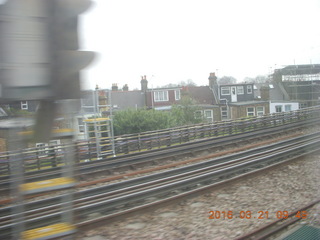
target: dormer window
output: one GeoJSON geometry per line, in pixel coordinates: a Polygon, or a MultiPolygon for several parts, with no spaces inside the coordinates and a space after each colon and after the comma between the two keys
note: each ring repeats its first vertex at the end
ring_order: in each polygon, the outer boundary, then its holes
{"type": "Polygon", "coordinates": [[[252,94],[252,85],[247,85],[247,94],[252,94]]]}
{"type": "Polygon", "coordinates": [[[168,91],[155,91],[154,94],[154,100],[155,102],[168,101],[168,91]]]}
{"type": "Polygon", "coordinates": [[[230,87],[221,87],[221,95],[230,95],[230,87]]]}
{"type": "Polygon", "coordinates": [[[175,100],[180,100],[181,98],[180,93],[180,89],[176,90],[175,91],[175,100]]]}
{"type": "Polygon", "coordinates": [[[244,94],[244,90],[243,86],[237,86],[237,94],[244,94]]]}

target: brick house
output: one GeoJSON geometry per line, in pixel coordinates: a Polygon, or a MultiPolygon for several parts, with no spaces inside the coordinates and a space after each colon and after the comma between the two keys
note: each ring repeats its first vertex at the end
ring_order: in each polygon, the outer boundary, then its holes
{"type": "Polygon", "coordinates": [[[269,102],[267,101],[256,100],[254,94],[254,83],[227,84],[223,84],[219,85],[217,82],[217,78],[214,73],[210,73],[209,80],[209,85],[211,88],[214,96],[216,100],[216,105],[219,109],[219,113],[216,114],[220,116],[219,120],[224,120],[240,118],[263,115],[269,113],[269,102]]]}
{"type": "Polygon", "coordinates": [[[196,105],[199,109],[196,113],[197,115],[198,116],[203,118],[208,122],[220,121],[220,113],[216,98],[214,97],[213,90],[208,86],[187,86],[182,88],[182,95],[186,95],[193,99],[195,101],[196,105]]]}
{"type": "Polygon", "coordinates": [[[249,117],[254,116],[262,116],[269,113],[269,102],[267,101],[246,101],[244,102],[237,102],[229,104],[229,112],[230,114],[229,119],[233,119],[249,117]]]}

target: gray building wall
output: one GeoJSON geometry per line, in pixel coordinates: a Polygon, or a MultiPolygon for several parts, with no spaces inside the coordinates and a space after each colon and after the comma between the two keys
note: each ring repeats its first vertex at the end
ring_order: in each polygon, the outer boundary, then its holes
{"type": "Polygon", "coordinates": [[[118,110],[122,110],[130,108],[134,108],[134,109],[138,108],[142,108],[146,106],[145,101],[145,93],[141,91],[111,91],[111,101],[113,109],[113,110],[117,111],[118,110]]]}

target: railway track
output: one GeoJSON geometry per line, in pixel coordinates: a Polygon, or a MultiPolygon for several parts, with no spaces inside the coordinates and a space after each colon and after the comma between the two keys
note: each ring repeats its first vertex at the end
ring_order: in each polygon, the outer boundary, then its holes
{"type": "MultiPolygon", "coordinates": [[[[319,124],[318,119],[310,119],[303,122],[288,124],[284,126],[280,126],[247,133],[241,133],[229,136],[225,136],[206,139],[161,149],[135,153],[122,156],[84,163],[78,165],[75,177],[81,180],[87,180],[88,178],[111,175],[115,172],[125,171],[135,169],[142,166],[144,167],[164,164],[169,159],[180,159],[184,157],[194,156],[202,151],[213,152],[237,145],[239,142],[244,143],[255,142],[261,139],[272,138],[282,133],[297,131],[300,129],[313,126],[319,124]]],[[[56,178],[61,175],[62,167],[57,167],[44,170],[29,172],[27,172],[25,182],[33,182],[56,178]]],[[[2,195],[7,194],[10,186],[10,180],[9,176],[2,176],[0,179],[0,192],[2,195]]]]}
{"type": "Polygon", "coordinates": [[[309,209],[320,202],[320,199],[317,199],[317,200],[303,207],[289,213],[287,217],[279,219],[268,224],[254,231],[240,237],[235,240],[260,240],[267,239],[283,231],[291,225],[301,220],[301,218],[296,217],[297,213],[308,210],[309,209]]]}
{"type": "MultiPolygon", "coordinates": [[[[222,157],[180,168],[112,184],[105,186],[82,191],[76,193],[76,199],[74,209],[78,218],[77,225],[81,226],[94,223],[100,221],[141,208],[166,201],[208,188],[219,183],[261,170],[269,167],[312,152],[317,151],[320,141],[320,132],[314,133],[279,142],[275,144],[248,150],[243,152],[222,157]],[[90,218],[94,214],[100,216],[93,219],[90,218]]],[[[58,202],[62,196],[54,196],[42,200],[32,201],[25,206],[26,214],[26,219],[25,223],[27,228],[34,228],[52,224],[58,221],[61,213],[58,209],[62,206],[58,202]]],[[[0,209],[0,238],[7,238],[14,227],[12,211],[12,207],[5,207],[0,209]]]]}

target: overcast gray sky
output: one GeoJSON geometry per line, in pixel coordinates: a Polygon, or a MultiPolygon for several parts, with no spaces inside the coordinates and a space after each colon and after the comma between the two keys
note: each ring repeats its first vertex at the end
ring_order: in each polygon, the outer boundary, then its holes
{"type": "Polygon", "coordinates": [[[97,52],[96,61],[84,72],[85,88],[94,88],[97,83],[102,88],[110,88],[113,83],[118,83],[120,88],[125,84],[129,84],[129,89],[140,88],[140,75],[146,75],[149,82],[149,87],[156,87],[171,83],[177,83],[191,79],[198,85],[207,85],[209,72],[217,72],[218,78],[225,75],[234,77],[240,82],[244,78],[267,74],[274,69],[293,64],[299,64],[320,63],[320,0],[187,0],[91,0],[95,3],[83,16],[81,24],[82,44],[83,49],[90,50],[97,52]]]}

